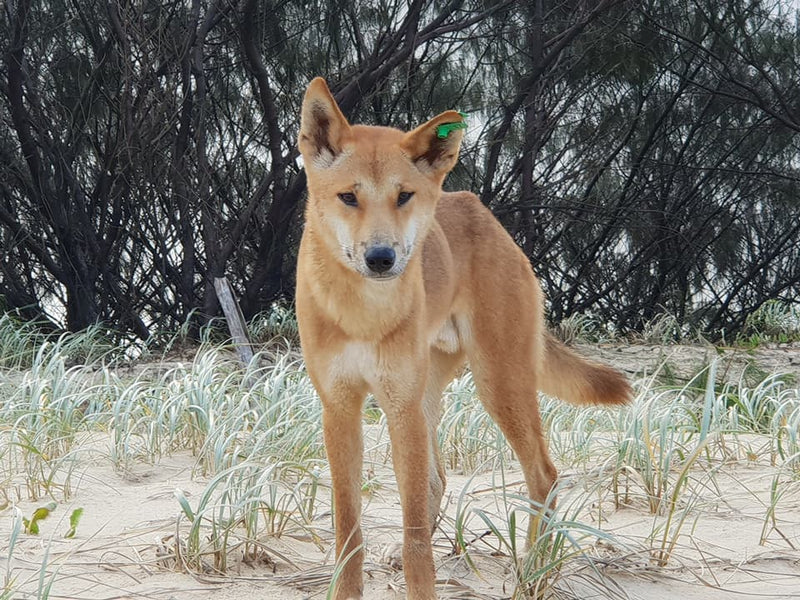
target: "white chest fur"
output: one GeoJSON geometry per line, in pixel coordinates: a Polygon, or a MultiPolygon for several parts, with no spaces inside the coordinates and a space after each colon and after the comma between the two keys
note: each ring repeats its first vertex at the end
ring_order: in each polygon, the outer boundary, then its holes
{"type": "MultiPolygon", "coordinates": [[[[387,364],[382,363],[378,345],[372,342],[358,341],[351,341],[344,344],[339,353],[334,356],[330,364],[328,374],[330,383],[334,384],[338,382],[353,383],[365,382],[372,387],[379,381],[386,378],[386,369],[399,373],[413,367],[413,356],[396,356],[387,364]]],[[[461,342],[458,328],[452,318],[447,320],[429,342],[431,346],[447,353],[455,353],[460,350],[461,342]]]]}
{"type": "Polygon", "coordinates": [[[357,341],[345,343],[340,353],[333,358],[329,370],[329,376],[332,382],[357,382],[364,381],[372,385],[378,378],[379,372],[378,353],[374,343],[357,341]]]}

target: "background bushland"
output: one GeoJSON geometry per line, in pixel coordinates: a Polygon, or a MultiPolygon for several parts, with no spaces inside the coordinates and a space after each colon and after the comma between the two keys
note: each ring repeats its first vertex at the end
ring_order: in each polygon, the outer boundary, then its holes
{"type": "Polygon", "coordinates": [[[304,87],[314,75],[326,76],[344,113],[354,121],[408,128],[450,107],[470,112],[470,130],[460,162],[446,186],[473,190],[492,209],[531,260],[546,289],[553,321],[578,313],[591,314],[620,332],[636,331],[661,311],[674,315],[679,324],[714,334],[740,330],[751,312],[769,301],[796,302],[800,293],[800,40],[796,4],[788,0],[527,0],[282,0],[163,1],[5,0],[0,27],[0,309],[53,330],[81,330],[98,323],[125,336],[143,339],[188,324],[195,331],[219,312],[212,278],[227,275],[249,317],[292,295],[294,259],[300,233],[305,180],[296,148],[299,105],[304,87]]]}

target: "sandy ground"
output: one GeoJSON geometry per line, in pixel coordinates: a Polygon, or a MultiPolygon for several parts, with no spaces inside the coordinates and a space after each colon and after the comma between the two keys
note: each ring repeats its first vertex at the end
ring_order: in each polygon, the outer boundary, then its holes
{"type": "MultiPolygon", "coordinates": [[[[161,558],[170,549],[179,511],[173,493],[177,486],[194,502],[202,487],[202,479],[192,481],[193,457],[181,455],[165,459],[156,467],[143,467],[123,478],[106,465],[88,466],[74,499],[60,507],[42,526],[43,536],[21,536],[11,567],[18,582],[29,581],[25,588],[36,590],[45,547],[49,547],[47,582],[54,578],[51,598],[90,599],[122,598],[185,599],[283,599],[324,598],[331,570],[329,517],[325,514],[314,524],[323,541],[323,550],[304,537],[285,536],[268,542],[274,563],[251,566],[235,565],[228,579],[175,571],[174,561],[161,558]],[[64,540],[59,534],[67,529],[66,517],[77,505],[85,508],[76,539],[64,540]]],[[[641,505],[615,510],[606,501],[604,508],[586,516],[587,523],[615,535],[619,544],[600,543],[593,550],[597,574],[580,558],[567,565],[558,584],[565,597],[722,599],[727,598],[800,598],[800,552],[791,550],[786,540],[800,548],[800,486],[795,485],[779,507],[780,534],[772,532],[765,546],[758,545],[772,472],[767,465],[738,465],[716,477],[724,502],[711,493],[696,522],[690,525],[668,567],[655,567],[644,549],[654,520],[641,505]]],[[[462,499],[498,518],[504,511],[502,495],[492,484],[490,473],[475,478],[451,474],[446,518],[435,535],[440,597],[445,598],[509,598],[512,588],[511,557],[496,552],[497,545],[477,517],[470,520],[472,558],[480,571],[476,574],[461,557],[452,557],[453,515],[461,492],[467,490],[462,499]]],[[[402,574],[382,564],[382,554],[397,537],[401,521],[396,489],[389,484],[365,501],[364,523],[368,553],[365,599],[372,600],[403,598],[402,574]]],[[[511,467],[506,473],[509,489],[519,493],[521,475],[511,467]]],[[[37,504],[20,505],[26,513],[37,504]]]]}
{"type": "MultiPolygon", "coordinates": [[[[290,531],[278,539],[266,539],[270,559],[254,565],[234,564],[227,578],[179,570],[172,558],[180,509],[173,493],[178,488],[194,503],[207,481],[193,473],[194,459],[187,453],[176,454],[155,465],[137,465],[132,472],[118,473],[108,461],[107,440],[99,435],[85,443],[87,450],[75,494],[42,524],[42,536],[20,535],[11,563],[6,559],[11,521],[10,508],[0,513],[0,570],[30,595],[18,594],[15,598],[35,598],[37,589],[52,582],[50,598],[98,600],[116,598],[172,600],[299,599],[324,598],[332,567],[330,513],[324,509],[310,528],[318,537],[316,544],[305,529],[290,531]],[[75,506],[85,510],[75,539],[63,539],[68,516],[75,506]],[[48,567],[40,580],[44,562],[48,567]]],[[[800,598],[800,482],[787,483],[776,514],[778,530],[770,530],[764,545],[759,544],[775,468],[766,463],[742,461],[719,469],[714,490],[701,472],[689,484],[704,491],[667,567],[656,567],[645,549],[652,546],[654,519],[640,502],[616,510],[605,494],[581,516],[588,524],[614,534],[616,543],[596,542],[591,549],[592,563],[581,557],[567,562],[556,585],[564,598],[718,599],[741,598],[800,598]]],[[[445,517],[434,537],[440,598],[495,599],[512,597],[512,558],[498,550],[496,541],[473,511],[467,527],[472,539],[470,555],[478,569],[471,568],[462,556],[453,556],[454,515],[460,501],[500,519],[507,511],[495,472],[477,474],[449,473],[445,517]]],[[[388,464],[375,455],[370,468],[376,470],[383,485],[365,497],[364,529],[367,552],[365,600],[404,598],[402,573],[385,566],[382,555],[398,538],[401,520],[397,493],[388,464]]],[[[706,358],[719,353],[712,348],[684,347],[613,346],[583,348],[584,353],[610,361],[637,377],[648,376],[666,360],[678,371],[690,372],[706,358]]],[[[800,348],[794,346],[748,352],[727,350],[721,354],[720,373],[735,382],[752,362],[768,373],[777,370],[800,375],[800,348]]],[[[512,464],[504,473],[507,491],[521,492],[521,476],[512,464]]],[[[587,475],[562,469],[561,476],[569,485],[581,486],[587,475]]],[[[44,502],[26,502],[17,506],[27,515],[44,502]]],[[[323,489],[319,500],[328,502],[329,490],[323,489]]]]}

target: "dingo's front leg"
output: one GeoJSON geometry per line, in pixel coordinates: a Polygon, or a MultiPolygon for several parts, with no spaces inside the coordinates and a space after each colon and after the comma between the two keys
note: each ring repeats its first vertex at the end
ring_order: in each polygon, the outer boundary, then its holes
{"type": "MultiPolygon", "coordinates": [[[[403,566],[408,592],[407,597],[411,600],[435,600],[435,575],[431,539],[431,518],[429,514],[429,484],[430,444],[428,427],[423,409],[422,399],[425,386],[423,381],[413,384],[413,376],[389,382],[376,395],[380,405],[386,414],[391,441],[393,464],[399,489],[403,516],[403,566]]],[[[415,377],[421,377],[418,371],[415,377]]]]}
{"type": "Polygon", "coordinates": [[[423,404],[427,425],[430,451],[429,462],[430,466],[429,471],[429,508],[430,530],[433,534],[437,522],[445,489],[446,478],[438,441],[438,427],[442,413],[442,395],[445,388],[454,378],[458,369],[463,366],[465,361],[464,354],[460,349],[455,352],[444,352],[432,347],[430,354],[430,364],[423,404]]]}
{"type": "Polygon", "coordinates": [[[334,390],[320,391],[323,407],[323,424],[324,440],[331,471],[333,490],[333,505],[336,543],[336,565],[343,565],[335,590],[335,600],[360,600],[363,591],[362,572],[364,554],[360,524],[361,500],[361,473],[363,448],[361,422],[361,411],[365,393],[360,390],[340,388],[334,390]]]}

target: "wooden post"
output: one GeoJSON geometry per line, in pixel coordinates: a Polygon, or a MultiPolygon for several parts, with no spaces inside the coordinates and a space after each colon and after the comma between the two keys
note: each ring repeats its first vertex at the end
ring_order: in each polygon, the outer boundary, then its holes
{"type": "Polygon", "coordinates": [[[223,277],[219,278],[214,278],[214,287],[225,316],[238,356],[245,366],[248,366],[253,357],[253,350],[247,332],[246,324],[239,305],[234,296],[227,278],[223,277]]]}

